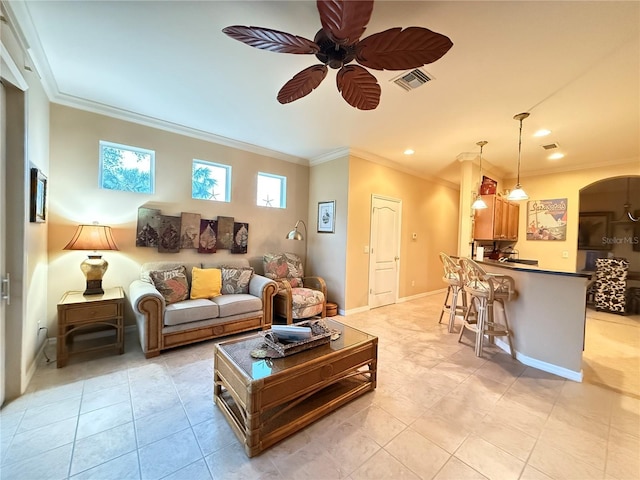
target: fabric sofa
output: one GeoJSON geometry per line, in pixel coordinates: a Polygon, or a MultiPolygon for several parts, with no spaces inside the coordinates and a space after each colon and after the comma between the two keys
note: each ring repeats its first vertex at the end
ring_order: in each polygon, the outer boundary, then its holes
{"type": "Polygon", "coordinates": [[[129,298],[136,320],[141,345],[146,357],[150,358],[158,355],[164,350],[183,345],[252,330],[270,328],[272,323],[273,298],[277,291],[277,283],[263,276],[254,273],[246,259],[230,261],[195,263],[171,262],[151,262],[141,265],[140,279],[133,281],[129,288],[129,298]],[[156,281],[163,275],[170,278],[167,283],[174,288],[174,293],[182,294],[180,284],[171,278],[172,272],[184,272],[186,276],[186,285],[183,278],[183,289],[192,290],[192,267],[199,269],[220,269],[227,277],[222,278],[221,295],[210,298],[189,298],[177,301],[156,281]],[[236,293],[238,286],[234,282],[240,277],[244,278],[242,286],[247,293],[236,293]]]}

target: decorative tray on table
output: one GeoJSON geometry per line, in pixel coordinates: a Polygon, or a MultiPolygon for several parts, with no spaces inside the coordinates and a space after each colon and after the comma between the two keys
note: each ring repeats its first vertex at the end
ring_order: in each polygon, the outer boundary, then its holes
{"type": "Polygon", "coordinates": [[[323,320],[309,320],[296,323],[294,327],[308,327],[311,331],[311,336],[299,340],[289,341],[278,337],[277,333],[272,329],[264,332],[264,340],[270,350],[276,351],[274,357],[284,357],[290,355],[330,342],[332,335],[336,333],[329,329],[323,320]]]}

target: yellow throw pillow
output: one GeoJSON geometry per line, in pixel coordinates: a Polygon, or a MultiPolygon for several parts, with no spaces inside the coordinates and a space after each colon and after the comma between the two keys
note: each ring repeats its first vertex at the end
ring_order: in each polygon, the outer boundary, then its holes
{"type": "Polygon", "coordinates": [[[221,295],[222,278],[220,269],[211,268],[205,269],[194,267],[192,270],[192,283],[190,297],[192,299],[207,299],[221,295]]]}

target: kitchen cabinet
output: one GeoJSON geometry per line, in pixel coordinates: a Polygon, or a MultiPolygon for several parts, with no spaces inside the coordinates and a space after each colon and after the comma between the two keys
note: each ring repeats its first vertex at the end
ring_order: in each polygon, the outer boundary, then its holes
{"type": "Polygon", "coordinates": [[[474,240],[503,240],[516,241],[518,237],[519,211],[519,203],[508,201],[506,198],[499,195],[481,195],[488,208],[479,210],[475,210],[474,219],[474,240]]]}

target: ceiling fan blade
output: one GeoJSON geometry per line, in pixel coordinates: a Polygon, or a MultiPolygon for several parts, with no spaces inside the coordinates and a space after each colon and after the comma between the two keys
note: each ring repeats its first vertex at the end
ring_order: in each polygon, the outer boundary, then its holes
{"type": "Polygon", "coordinates": [[[319,52],[319,48],[317,44],[312,41],[302,37],[272,29],[249,26],[230,26],[221,30],[227,35],[234,39],[256,48],[279,53],[304,54],[314,54],[319,52]]]}
{"type": "Polygon", "coordinates": [[[307,68],[297,74],[282,87],[278,93],[277,100],[282,104],[290,103],[307,95],[317,88],[322,81],[326,76],[328,69],[326,65],[317,64],[307,68]]]}
{"type": "Polygon", "coordinates": [[[380,98],[381,90],[380,86],[374,76],[362,67],[355,65],[348,65],[341,68],[336,76],[337,86],[343,97],[351,106],[361,110],[373,110],[378,106],[380,98]]]}
{"type": "Polygon", "coordinates": [[[356,45],[356,59],[361,65],[378,70],[403,70],[417,67],[434,62],[443,56],[453,45],[452,41],[446,36],[421,27],[410,27],[402,30],[399,26],[367,37],[356,45]]]}
{"type": "Polygon", "coordinates": [[[373,10],[373,0],[317,0],[317,5],[323,30],[324,30],[332,41],[339,45],[352,45],[357,42],[364,32],[369,21],[373,10]]]}

